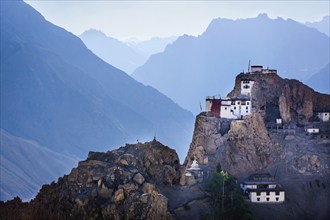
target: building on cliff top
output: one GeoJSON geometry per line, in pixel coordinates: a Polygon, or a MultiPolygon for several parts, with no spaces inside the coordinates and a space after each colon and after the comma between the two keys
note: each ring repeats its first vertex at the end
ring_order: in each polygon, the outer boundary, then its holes
{"type": "MultiPolygon", "coordinates": [[[[221,118],[234,119],[241,119],[246,116],[252,113],[252,98],[253,87],[255,82],[247,77],[241,79],[240,86],[240,94],[235,97],[228,97],[222,98],[219,96],[206,96],[206,111],[209,116],[221,118]]],[[[263,66],[257,65],[249,67],[249,72],[246,74],[277,74],[277,70],[273,69],[263,69],[263,66]]]]}
{"type": "Polygon", "coordinates": [[[245,116],[251,114],[252,110],[252,103],[251,98],[252,90],[254,83],[254,81],[250,79],[242,79],[240,89],[240,95],[233,97],[226,97],[222,98],[221,96],[206,96],[206,112],[211,116],[220,118],[235,119],[241,119],[245,116]]]}
{"type": "Polygon", "coordinates": [[[277,74],[277,70],[275,69],[269,69],[267,66],[267,69],[264,69],[263,66],[259,65],[253,65],[252,67],[251,65],[250,71],[247,73],[258,74],[277,74]]]}
{"type": "Polygon", "coordinates": [[[251,114],[252,110],[252,104],[249,96],[241,95],[240,96],[234,97],[233,98],[225,97],[224,98],[213,96],[207,96],[206,99],[206,105],[207,113],[211,116],[220,118],[235,119],[241,119],[245,116],[251,114]]]}
{"type": "Polygon", "coordinates": [[[240,186],[243,192],[248,198],[251,202],[256,203],[280,203],[285,201],[285,192],[283,188],[277,183],[276,183],[274,178],[269,174],[255,174],[250,177],[249,180],[245,181],[240,184],[240,186]]]}

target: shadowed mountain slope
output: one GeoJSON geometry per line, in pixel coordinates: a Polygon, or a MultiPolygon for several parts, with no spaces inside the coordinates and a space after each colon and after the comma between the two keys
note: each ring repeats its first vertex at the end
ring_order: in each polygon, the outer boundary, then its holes
{"type": "Polygon", "coordinates": [[[104,62],[85,47],[80,39],[67,31],[48,22],[37,12],[23,1],[1,1],[1,128],[16,137],[35,141],[38,145],[46,147],[55,152],[81,158],[85,156],[89,150],[106,150],[129,141],[134,142],[138,139],[142,140],[149,139],[156,135],[157,139],[177,149],[181,157],[186,153],[192,133],[193,115],[176,104],[153,88],[142,85],[120,70],[104,62]]]}

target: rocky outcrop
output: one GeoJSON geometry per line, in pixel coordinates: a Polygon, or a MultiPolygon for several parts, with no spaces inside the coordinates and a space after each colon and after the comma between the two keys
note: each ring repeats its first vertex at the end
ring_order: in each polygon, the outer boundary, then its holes
{"type": "Polygon", "coordinates": [[[253,105],[256,109],[256,111],[262,114],[267,122],[275,122],[275,118],[282,118],[284,123],[294,123],[305,124],[313,118],[315,112],[320,111],[330,111],[330,96],[325,94],[320,94],[297,80],[284,79],[276,74],[240,74],[236,77],[234,89],[227,96],[236,96],[240,94],[240,82],[244,79],[254,80],[254,85],[252,89],[252,99],[253,105]]]}
{"type": "Polygon", "coordinates": [[[243,120],[238,120],[232,121],[230,129],[228,133],[228,148],[223,151],[223,155],[221,158],[222,163],[224,167],[228,167],[227,170],[234,175],[241,176],[246,173],[257,172],[267,168],[271,166],[274,160],[272,153],[275,149],[272,143],[269,135],[264,123],[263,119],[259,113],[253,113],[247,117],[243,120]],[[232,166],[233,163],[236,166],[232,166]]]}
{"type": "MultiPolygon", "coordinates": [[[[204,169],[206,174],[216,170],[219,166],[237,178],[242,178],[251,173],[268,168],[273,162],[272,152],[275,151],[275,146],[273,146],[262,117],[259,113],[254,113],[246,117],[242,120],[231,120],[209,117],[202,113],[196,117],[195,129],[192,142],[188,154],[184,163],[184,169],[189,168],[195,158],[202,169],[204,169]]],[[[179,182],[183,185],[186,184],[186,178],[183,171],[179,182]]]]}
{"type": "Polygon", "coordinates": [[[16,210],[12,207],[22,207],[18,212],[12,212],[8,211],[8,203],[0,205],[0,212],[2,219],[173,219],[167,208],[168,199],[158,191],[157,185],[171,185],[178,182],[180,166],[178,157],[175,150],[169,148],[156,141],[152,141],[144,144],[128,145],[113,151],[104,153],[90,152],[86,161],[81,161],[78,166],[72,170],[70,174],[59,179],[57,183],[53,183],[43,186],[36,198],[27,204],[23,203],[19,200],[14,202],[11,209],[16,210]]]}

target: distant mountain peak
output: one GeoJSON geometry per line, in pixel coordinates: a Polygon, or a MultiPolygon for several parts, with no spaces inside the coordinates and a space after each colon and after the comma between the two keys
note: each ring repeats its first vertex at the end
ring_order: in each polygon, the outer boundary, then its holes
{"type": "Polygon", "coordinates": [[[89,29],[85,31],[80,35],[82,36],[95,36],[104,37],[108,37],[103,31],[91,28],[92,29],[89,29]]]}
{"type": "Polygon", "coordinates": [[[266,19],[270,19],[267,13],[260,13],[257,17],[257,18],[266,19]]]}

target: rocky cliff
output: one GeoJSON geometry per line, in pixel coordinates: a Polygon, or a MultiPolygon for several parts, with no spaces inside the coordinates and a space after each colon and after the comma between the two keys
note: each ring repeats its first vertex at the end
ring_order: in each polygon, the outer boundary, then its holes
{"type": "MultiPolygon", "coordinates": [[[[272,154],[276,151],[276,147],[272,143],[270,137],[264,124],[263,119],[259,113],[253,113],[244,120],[230,120],[213,117],[209,117],[202,113],[196,117],[195,129],[192,142],[188,154],[183,165],[189,168],[195,158],[200,165],[200,166],[210,172],[215,171],[219,165],[231,174],[238,178],[242,178],[254,172],[267,168],[273,164],[274,158],[272,154]]],[[[181,181],[182,186],[186,183],[184,172],[182,172],[181,181]]]]}
{"type": "Polygon", "coordinates": [[[251,203],[249,205],[255,216],[261,219],[266,219],[269,215],[276,219],[326,219],[330,217],[330,209],[325,205],[330,203],[330,182],[328,177],[330,173],[330,153],[329,149],[330,143],[330,123],[315,121],[315,112],[330,109],[330,96],[318,93],[296,80],[281,79],[278,75],[254,74],[241,74],[236,77],[235,87],[227,96],[236,96],[240,94],[241,80],[246,79],[254,80],[254,85],[252,91],[252,101],[256,111],[240,120],[234,120],[212,117],[203,112],[196,117],[195,128],[191,145],[182,169],[180,182],[183,186],[189,184],[184,173],[191,165],[193,160],[196,159],[204,171],[206,176],[220,168],[228,172],[240,181],[253,173],[270,172],[284,188],[286,192],[286,202],[280,205],[269,205],[265,206],[251,203]],[[279,129],[275,126],[264,126],[275,122],[275,118],[282,118],[285,124],[279,129]],[[321,135],[312,135],[305,132],[307,127],[320,128],[321,135]]]}
{"type": "Polygon", "coordinates": [[[282,118],[284,123],[294,123],[305,124],[313,119],[314,112],[321,111],[330,111],[330,96],[325,94],[320,94],[297,80],[284,79],[276,74],[245,74],[241,73],[236,77],[234,89],[227,96],[236,96],[240,94],[241,80],[246,79],[252,80],[255,82],[252,90],[252,101],[257,111],[263,114],[267,122],[274,122],[276,118],[282,118]]]}
{"type": "Polygon", "coordinates": [[[129,145],[110,152],[102,153],[90,152],[87,159],[79,163],[78,167],[73,169],[70,174],[59,179],[57,183],[52,183],[49,185],[44,185],[35,199],[28,203],[23,203],[18,199],[1,205],[0,212],[2,219],[172,219],[171,215],[168,211],[168,199],[162,195],[156,185],[171,185],[177,183],[179,176],[179,170],[180,166],[178,157],[175,151],[155,141],[143,144],[129,145]]]}

